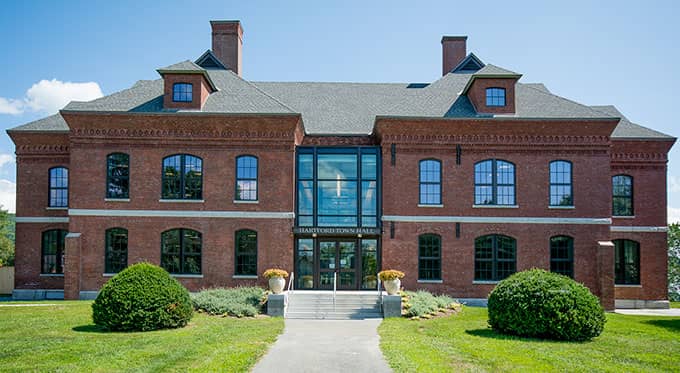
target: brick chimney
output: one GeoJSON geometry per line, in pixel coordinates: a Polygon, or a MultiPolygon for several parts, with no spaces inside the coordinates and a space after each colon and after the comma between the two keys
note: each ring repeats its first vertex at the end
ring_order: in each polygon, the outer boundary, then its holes
{"type": "Polygon", "coordinates": [[[220,61],[229,69],[233,71],[240,76],[242,75],[242,56],[243,30],[239,20],[218,20],[210,22],[212,29],[212,51],[220,61]]]}
{"type": "Polygon", "coordinates": [[[467,36],[443,36],[441,41],[442,45],[442,58],[443,56],[442,65],[443,69],[441,75],[445,75],[455,68],[466,56],[466,44],[467,36]]]}

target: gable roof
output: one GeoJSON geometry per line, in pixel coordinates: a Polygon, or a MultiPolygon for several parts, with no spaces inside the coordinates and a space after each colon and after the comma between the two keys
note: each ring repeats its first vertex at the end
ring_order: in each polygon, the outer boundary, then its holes
{"type": "Polygon", "coordinates": [[[162,76],[166,74],[199,74],[203,75],[213,91],[216,91],[217,89],[206,69],[202,68],[192,61],[187,60],[162,68],[156,70],[162,76]]]}
{"type": "Polygon", "coordinates": [[[451,72],[454,73],[470,73],[475,72],[483,68],[486,65],[473,53],[471,53],[461,61],[451,72]]]}
{"type": "Polygon", "coordinates": [[[8,130],[8,132],[30,132],[37,131],[44,132],[42,131],[55,132],[68,132],[69,128],[66,122],[61,115],[62,114],[57,113],[44,118],[33,121],[13,128],[8,130]]]}
{"type": "Polygon", "coordinates": [[[201,67],[207,69],[215,68],[216,69],[227,69],[217,57],[213,53],[211,50],[206,50],[206,52],[198,58],[194,63],[201,67]]]}

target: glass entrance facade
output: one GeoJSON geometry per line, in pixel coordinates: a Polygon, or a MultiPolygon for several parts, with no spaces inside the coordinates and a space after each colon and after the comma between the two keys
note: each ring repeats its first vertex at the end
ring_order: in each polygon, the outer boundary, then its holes
{"type": "Polygon", "coordinates": [[[334,278],[338,289],[373,289],[377,287],[376,275],[380,267],[379,239],[380,235],[380,147],[298,147],[296,171],[296,242],[295,246],[296,288],[301,289],[332,289],[334,278]]]}

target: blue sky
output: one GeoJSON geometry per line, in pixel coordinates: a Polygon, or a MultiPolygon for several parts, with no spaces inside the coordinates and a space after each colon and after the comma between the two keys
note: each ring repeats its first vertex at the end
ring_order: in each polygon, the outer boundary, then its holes
{"type": "MultiPolygon", "coordinates": [[[[243,66],[246,80],[392,82],[430,82],[441,76],[441,35],[468,35],[468,49],[487,62],[524,74],[521,82],[541,82],[557,94],[585,104],[613,104],[635,122],[675,136],[680,135],[675,109],[680,95],[680,48],[679,1],[571,1],[567,2],[493,1],[475,2],[465,1],[343,1],[339,2],[303,1],[268,2],[262,1],[115,1],[16,1],[4,3],[0,18],[0,34],[4,36],[0,49],[0,126],[4,130],[50,114],[67,98],[96,97],[130,87],[136,80],[157,78],[156,68],[200,56],[211,44],[209,19],[241,19],[245,31],[243,66]]],[[[12,211],[15,175],[14,147],[4,132],[0,137],[0,203],[12,211]]],[[[680,220],[680,145],[671,151],[669,167],[669,212],[672,220],[680,220]]]]}

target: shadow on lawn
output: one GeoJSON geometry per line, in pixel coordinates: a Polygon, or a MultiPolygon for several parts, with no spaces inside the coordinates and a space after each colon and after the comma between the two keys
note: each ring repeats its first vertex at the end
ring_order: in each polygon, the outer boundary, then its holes
{"type": "Polygon", "coordinates": [[[76,332],[95,333],[110,333],[110,332],[103,328],[94,324],[90,324],[86,325],[82,325],[73,327],[72,330],[76,332]]]}
{"type": "Polygon", "coordinates": [[[670,331],[680,333],[680,319],[656,319],[652,320],[644,321],[644,323],[664,328],[669,330],[670,331]]]}
{"type": "Polygon", "coordinates": [[[479,328],[481,329],[467,330],[465,332],[466,334],[479,337],[495,339],[504,340],[512,340],[524,342],[551,343],[578,344],[587,343],[590,341],[576,342],[578,341],[568,341],[548,339],[525,337],[515,335],[505,334],[499,333],[489,328],[479,328]]]}

